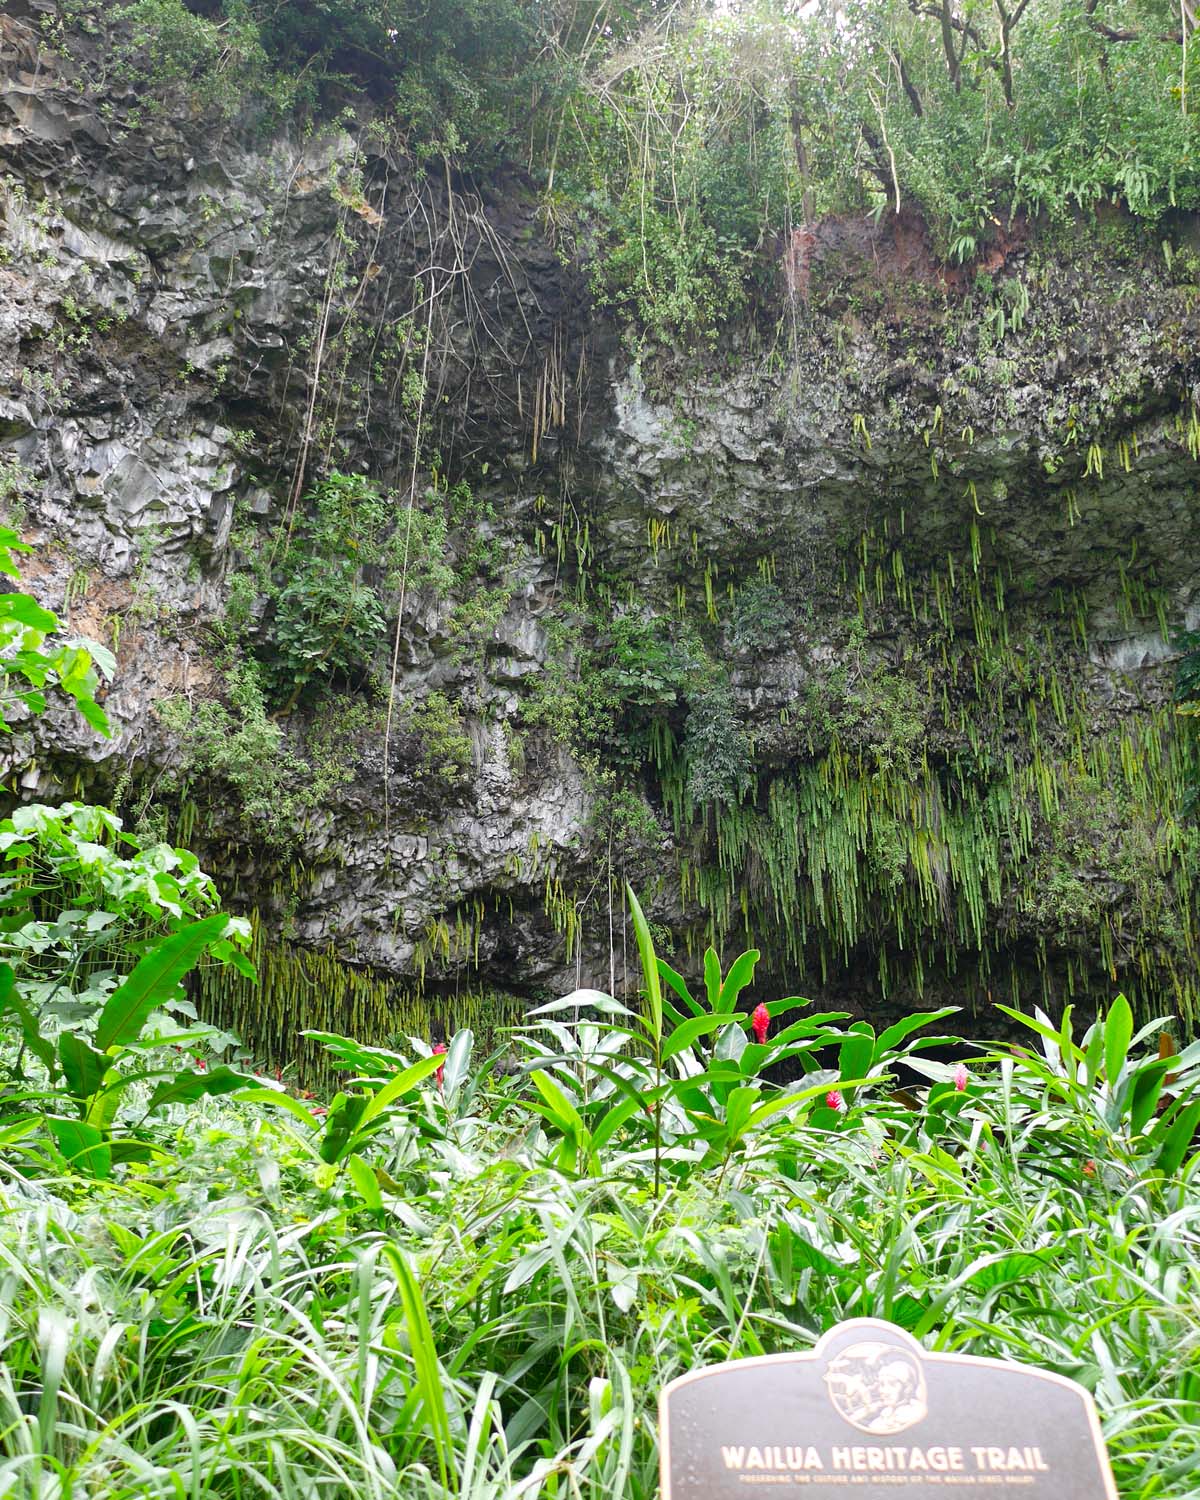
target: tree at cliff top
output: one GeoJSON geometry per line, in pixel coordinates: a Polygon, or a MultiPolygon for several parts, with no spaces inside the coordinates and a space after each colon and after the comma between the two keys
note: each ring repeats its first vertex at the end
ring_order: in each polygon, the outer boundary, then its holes
{"type": "Polygon", "coordinates": [[[508,162],[530,169],[543,186],[548,221],[566,246],[589,247],[597,292],[636,320],[665,335],[707,330],[754,299],[765,259],[757,252],[797,232],[795,276],[804,281],[804,227],[823,211],[917,212],[929,223],[943,257],[970,261],[1019,214],[1064,218],[1111,200],[1145,221],[1200,204],[1200,53],[1187,0],[1177,9],[1148,0],[873,0],[857,6],[779,0],[692,6],[648,0],[536,3],[525,0],[337,0],[284,7],[262,0],[132,0],[105,17],[92,0],[77,0],[58,21],[64,41],[97,31],[107,63],[138,88],[140,110],[188,102],[230,116],[333,118],[346,107],[368,112],[377,132],[416,159],[489,170],[508,162]]]}

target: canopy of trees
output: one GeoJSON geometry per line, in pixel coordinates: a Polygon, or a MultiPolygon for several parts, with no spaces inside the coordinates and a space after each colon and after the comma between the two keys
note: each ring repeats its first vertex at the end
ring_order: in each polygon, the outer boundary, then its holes
{"type": "Polygon", "coordinates": [[[752,294],[762,246],[830,211],[918,211],[931,228],[936,248],[948,261],[970,261],[1014,214],[1064,219],[1109,199],[1145,221],[1200,203],[1200,71],[1191,0],[865,0],[731,0],[699,6],[663,0],[324,0],[298,5],[268,0],[132,0],[102,20],[109,54],[148,97],[178,103],[181,90],[200,108],[240,120],[329,119],[350,108],[417,161],[443,157],[459,170],[482,172],[508,162],[532,173],[556,227],[604,247],[596,268],[597,286],[636,319],[682,331],[708,326],[752,294]]]}

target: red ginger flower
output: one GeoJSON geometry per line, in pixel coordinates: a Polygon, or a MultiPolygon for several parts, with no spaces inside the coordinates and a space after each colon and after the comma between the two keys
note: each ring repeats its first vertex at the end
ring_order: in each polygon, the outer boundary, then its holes
{"type": "Polygon", "coordinates": [[[968,1080],[968,1071],[964,1063],[960,1062],[957,1066],[954,1073],[953,1080],[956,1091],[965,1091],[968,1080]]]}
{"type": "Polygon", "coordinates": [[[825,1103],[827,1107],[836,1112],[841,1112],[845,1110],[846,1106],[842,1095],[839,1090],[834,1089],[827,1092],[825,1099],[825,1103]]]}
{"type": "MultiPolygon", "coordinates": [[[[441,1063],[434,1071],[433,1075],[439,1087],[443,1087],[444,1069],[444,1063],[441,1063]]],[[[448,1050],[446,1044],[440,1042],[432,1044],[431,1051],[433,1055],[444,1055],[448,1050]]]]}
{"type": "Polygon", "coordinates": [[[768,1009],[764,1003],[759,1003],[754,1010],[751,1017],[751,1025],[756,1041],[761,1044],[765,1043],[769,1028],[770,1020],[768,1009]]]}

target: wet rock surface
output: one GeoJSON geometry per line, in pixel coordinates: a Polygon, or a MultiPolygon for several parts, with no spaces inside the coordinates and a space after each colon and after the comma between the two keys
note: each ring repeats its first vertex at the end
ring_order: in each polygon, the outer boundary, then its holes
{"type": "MultiPolygon", "coordinates": [[[[397,705],[418,705],[445,691],[461,706],[469,748],[452,774],[420,765],[422,747],[401,711],[385,764],[380,722],[351,731],[350,770],[293,829],[288,857],[261,849],[222,784],[192,786],[195,840],[238,903],[257,906],[285,937],[401,978],[475,970],[519,992],[609,980],[608,833],[596,817],[597,781],[544,726],[525,726],[521,705],[567,648],[551,628],[583,576],[605,582],[596,610],[696,613],[722,666],[762,779],[813,760],[869,713],[858,682],[905,676],[937,695],[928,614],[934,573],[957,568],[1001,580],[1008,620],[1043,626],[1065,676],[1105,711],[1104,729],[1167,702],[1174,630],[1200,621],[1200,491],[1191,428],[1200,386],[1200,297],[1141,254],[1099,252],[1087,263],[1018,233],[972,283],[933,264],[916,225],[828,224],[781,266],[777,296],[758,321],[703,353],[631,349],[589,299],[586,273],[549,240],[530,187],[516,176],[482,186],[416,170],[346,133],[270,142],[207,138],[201,121],[132,132],[35,48],[13,19],[0,91],[0,457],[25,475],[6,503],[35,551],[28,583],[79,632],[116,645],[120,669],[107,701],[116,735],[102,743],[58,711],[22,729],[4,749],[26,797],[149,786],[179,759],[178,739],[155,710],[168,698],[199,702],[224,692],[216,638],[238,558],[329,465],[368,471],[405,502],[436,449],[443,473],[470,475],[506,584],[504,604],[466,661],[452,639],[452,601],[414,590],[395,644],[397,705]],[[788,622],[748,647],[734,639],[737,591],[755,577],[777,579],[788,622]],[[418,348],[425,392],[415,404],[402,381],[418,348]],[[434,942],[432,931],[465,916],[469,938],[434,942]],[[1115,600],[1124,579],[1141,585],[1136,612],[1115,600]],[[1070,616],[1082,615],[1086,643],[1070,642],[1070,616]],[[380,354],[407,339],[407,365],[380,354]],[[422,330],[411,307],[436,306],[422,330]]],[[[702,909],[671,873],[680,843],[649,764],[633,775],[658,820],[627,864],[665,927],[694,926],[702,909]]],[[[883,1005],[868,941],[803,979],[860,1009],[883,1005]]],[[[1083,940],[1049,912],[1010,914],[1017,965],[1083,940]]],[[[285,744],[303,745],[315,728],[302,705],[281,721],[285,744]]],[[[949,762],[954,746],[924,705],[919,736],[949,762]]]]}

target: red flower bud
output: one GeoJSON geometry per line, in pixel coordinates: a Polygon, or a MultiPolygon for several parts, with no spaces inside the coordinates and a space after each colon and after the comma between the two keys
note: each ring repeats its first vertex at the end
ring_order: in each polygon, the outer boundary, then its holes
{"type": "Polygon", "coordinates": [[[965,1091],[968,1080],[968,1071],[965,1065],[960,1062],[955,1069],[953,1080],[956,1091],[965,1091]]]}
{"type": "Polygon", "coordinates": [[[764,1003],[759,1003],[755,1008],[751,1017],[751,1026],[756,1040],[760,1045],[764,1043],[768,1033],[770,1022],[769,1011],[764,1003]]]}
{"type": "Polygon", "coordinates": [[[845,1110],[846,1106],[842,1095],[840,1091],[834,1089],[827,1092],[825,1099],[825,1103],[827,1107],[836,1112],[841,1112],[845,1110]]]}
{"type": "MultiPolygon", "coordinates": [[[[444,1069],[444,1064],[440,1064],[434,1071],[433,1075],[439,1087],[443,1087],[444,1069]]],[[[432,1054],[437,1055],[444,1055],[448,1050],[446,1044],[438,1042],[432,1045],[431,1050],[432,1054]]]]}

